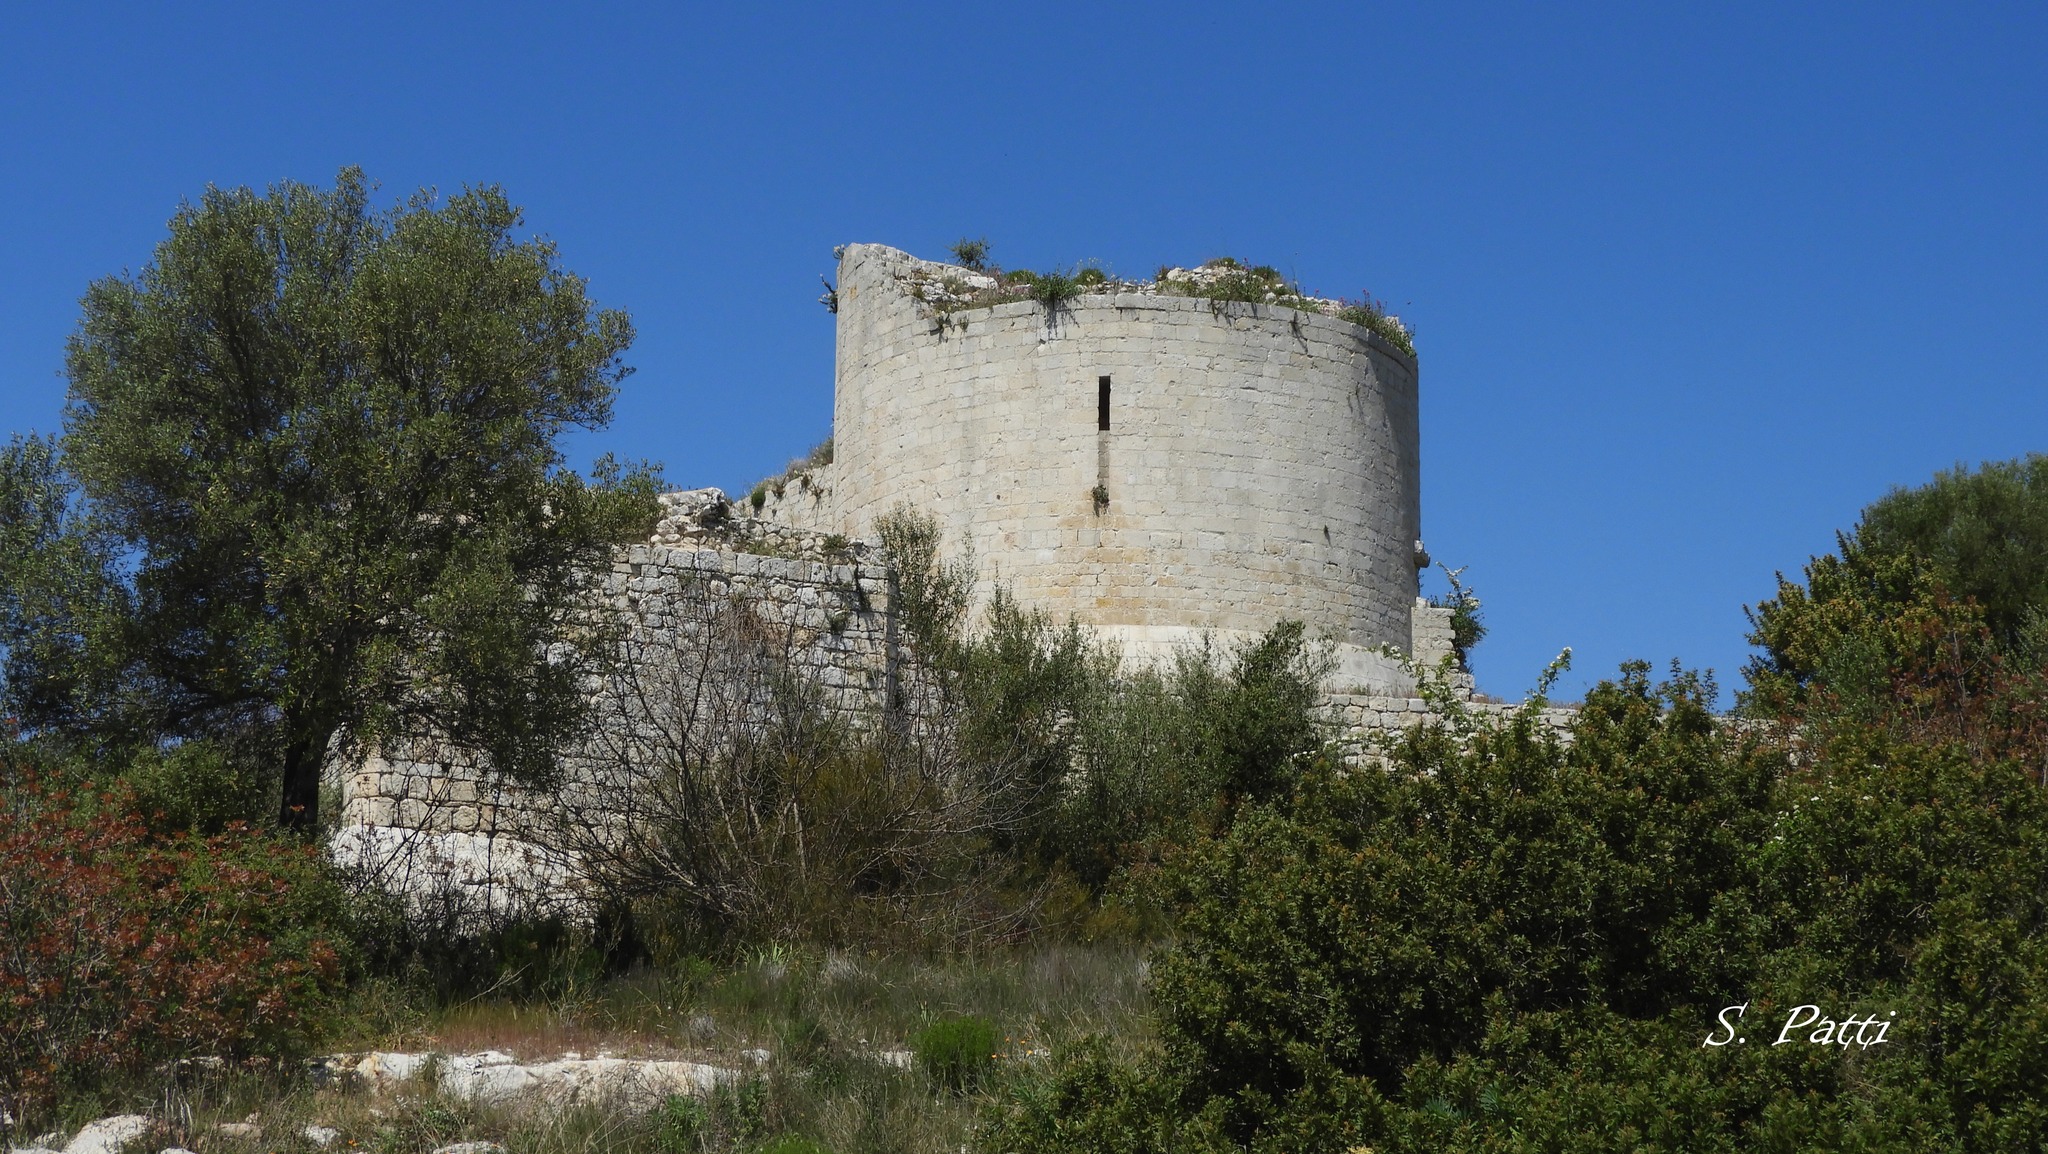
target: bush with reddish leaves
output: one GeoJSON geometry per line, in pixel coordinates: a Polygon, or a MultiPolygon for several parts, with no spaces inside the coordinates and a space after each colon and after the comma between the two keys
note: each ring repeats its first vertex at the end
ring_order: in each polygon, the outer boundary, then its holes
{"type": "Polygon", "coordinates": [[[0,1109],[22,1120],[48,1108],[63,1094],[109,1076],[148,1071],[185,1057],[216,1056],[230,1061],[287,1056],[308,1042],[308,1029],[338,989],[341,973],[335,935],[323,929],[338,924],[339,897],[314,846],[235,826],[212,836],[152,833],[130,796],[87,789],[66,791],[31,780],[9,784],[0,775],[0,1109]]]}

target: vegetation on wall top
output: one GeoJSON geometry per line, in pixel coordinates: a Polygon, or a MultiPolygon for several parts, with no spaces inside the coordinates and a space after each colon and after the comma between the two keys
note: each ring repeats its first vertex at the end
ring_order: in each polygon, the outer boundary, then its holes
{"type": "Polygon", "coordinates": [[[1368,292],[1356,298],[1314,297],[1272,266],[1251,266],[1225,255],[1191,269],[1162,266],[1152,280],[1125,281],[1088,262],[1046,271],[1004,270],[989,259],[990,247],[986,238],[960,241],[950,249],[960,266],[920,265],[906,277],[906,290],[942,318],[964,311],[1028,299],[1051,307],[1083,295],[1118,293],[1183,297],[1280,306],[1330,316],[1367,329],[1410,357],[1416,356],[1412,330],[1368,292]]]}

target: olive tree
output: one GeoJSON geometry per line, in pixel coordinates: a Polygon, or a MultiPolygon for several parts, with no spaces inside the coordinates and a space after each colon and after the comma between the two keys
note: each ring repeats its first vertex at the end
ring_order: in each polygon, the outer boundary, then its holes
{"type": "Polygon", "coordinates": [[[334,752],[368,742],[428,734],[484,752],[502,773],[545,781],[557,751],[586,721],[581,682],[604,647],[584,575],[604,569],[611,543],[645,531],[656,515],[653,477],[602,462],[593,481],[565,467],[559,434],[607,424],[633,328],[624,313],[596,308],[547,240],[521,235],[521,214],[496,187],[443,198],[421,191],[389,209],[375,209],[363,174],[349,168],[330,190],[285,182],[266,191],[212,189],[179,209],[147,266],[91,284],[68,353],[69,402],[60,439],[16,441],[2,470],[7,535],[30,546],[0,564],[10,705],[26,729],[157,744],[216,739],[253,752],[279,771],[282,824],[307,827],[316,819],[321,767],[334,752]]]}

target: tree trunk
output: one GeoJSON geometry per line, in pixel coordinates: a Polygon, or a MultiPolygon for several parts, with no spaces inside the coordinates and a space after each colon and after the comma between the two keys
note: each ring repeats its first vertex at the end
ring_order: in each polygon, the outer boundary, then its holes
{"type": "Polygon", "coordinates": [[[289,741],[285,753],[279,825],[284,828],[305,831],[317,829],[320,787],[326,752],[332,735],[332,727],[325,725],[292,726],[293,737],[289,741]]]}

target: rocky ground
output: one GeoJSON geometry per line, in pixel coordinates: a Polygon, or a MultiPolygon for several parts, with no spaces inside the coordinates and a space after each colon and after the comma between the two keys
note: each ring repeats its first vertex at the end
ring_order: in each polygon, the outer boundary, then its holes
{"type": "MultiPolygon", "coordinates": [[[[650,1112],[675,1096],[702,1097],[722,1087],[736,1086],[774,1059],[766,1049],[743,1050],[733,1066],[663,1058],[633,1058],[569,1052],[555,1058],[523,1062],[510,1053],[494,1050],[465,1054],[379,1050],[323,1056],[306,1063],[305,1080],[315,1091],[339,1091],[372,1099],[428,1092],[456,1102],[523,1109],[596,1108],[630,1114],[650,1112]]],[[[10,1147],[6,1154],[195,1154],[184,1147],[162,1141],[174,1128],[163,1119],[141,1114],[121,1114],[98,1119],[69,1134],[45,1133],[26,1146],[10,1147]]],[[[257,1114],[239,1121],[215,1122],[205,1128],[198,1144],[212,1138],[237,1147],[275,1145],[282,1136],[289,1145],[331,1149],[342,1143],[342,1131],[319,1121],[295,1123],[281,1136],[257,1114]]],[[[432,1154],[506,1154],[495,1142],[465,1141],[436,1147],[432,1154]]],[[[907,1070],[914,1064],[911,1052],[883,1050],[866,1055],[878,1067],[907,1070]]]]}

